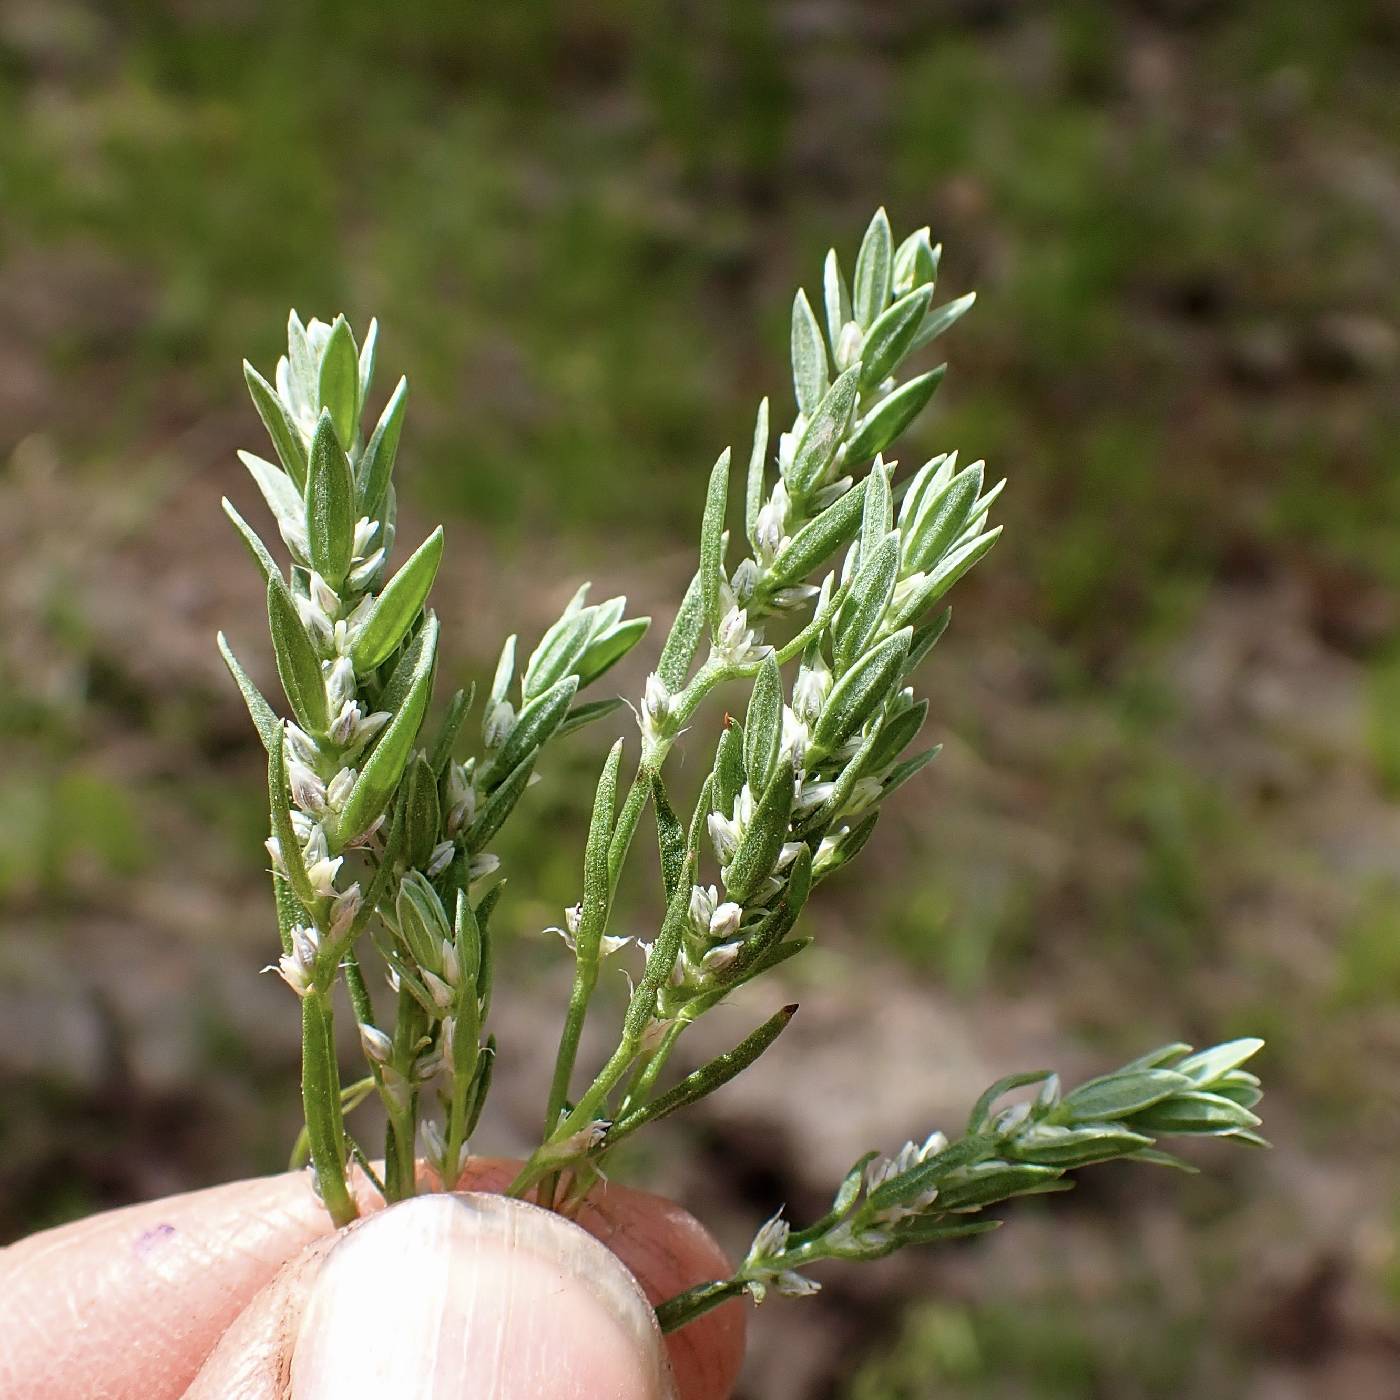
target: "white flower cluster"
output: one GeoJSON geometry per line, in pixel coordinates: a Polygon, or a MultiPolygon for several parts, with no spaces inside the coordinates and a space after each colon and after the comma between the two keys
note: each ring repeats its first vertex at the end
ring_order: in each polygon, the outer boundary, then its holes
{"type": "Polygon", "coordinates": [[[820,1284],[782,1263],[790,1233],[790,1226],[780,1212],[764,1223],[755,1236],[741,1270],[746,1290],[756,1303],[762,1303],[770,1289],[783,1296],[794,1297],[811,1296],[820,1291],[820,1284]]]}

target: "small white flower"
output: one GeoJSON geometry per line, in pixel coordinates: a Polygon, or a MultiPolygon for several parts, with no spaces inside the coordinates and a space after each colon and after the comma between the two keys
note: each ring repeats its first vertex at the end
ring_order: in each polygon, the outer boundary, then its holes
{"type": "Polygon", "coordinates": [[[305,997],[313,986],[315,966],[320,947],[319,935],[314,926],[296,925],[290,931],[291,951],[280,956],[275,969],[299,997],[305,997]]]}
{"type": "Polygon", "coordinates": [[[711,938],[721,940],[732,938],[738,931],[743,911],[740,905],[732,901],[726,901],[715,906],[707,925],[707,931],[711,938]]]}
{"type": "Polygon", "coordinates": [[[734,822],[718,812],[711,812],[707,819],[708,832],[717,857],[722,865],[728,865],[736,851],[742,834],[734,822]]]}
{"type": "Polygon", "coordinates": [[[576,937],[581,926],[583,911],[581,903],[577,903],[567,908],[564,915],[566,931],[570,937],[576,937]]]}
{"type": "Polygon", "coordinates": [[[453,989],[435,973],[426,967],[419,967],[418,974],[436,1006],[440,1010],[446,1010],[452,1006],[454,999],[453,989]]]}
{"type": "Polygon", "coordinates": [[[320,749],[311,737],[291,721],[286,721],[284,725],[285,735],[285,751],[289,760],[294,759],[313,767],[320,757],[320,749]]]}
{"type": "Polygon", "coordinates": [[[441,1025],[440,1046],[444,1062],[449,1065],[455,1064],[455,1053],[456,1017],[450,1015],[443,1018],[441,1025]]]}
{"type": "Polygon", "coordinates": [[[760,634],[749,628],[746,609],[735,605],[726,611],[721,620],[715,650],[722,659],[732,665],[742,665],[766,655],[769,648],[760,644],[760,634]]]}
{"type": "Polygon", "coordinates": [[[795,768],[800,768],[804,763],[810,736],[808,725],[791,707],[784,706],[783,712],[780,745],[780,755],[784,756],[795,768]]]}
{"type": "Polygon", "coordinates": [[[338,939],[344,935],[360,911],[362,900],[359,883],[354,883],[346,890],[335,897],[332,906],[329,927],[329,933],[332,939],[338,939]]]}
{"type": "Polygon", "coordinates": [[[325,784],[315,772],[304,763],[296,759],[289,759],[286,766],[292,801],[302,810],[318,816],[327,810],[327,789],[325,784]]]}
{"type": "Polygon", "coordinates": [[[881,781],[873,777],[865,777],[858,780],[854,786],[844,809],[847,814],[858,814],[868,807],[881,796],[883,789],[881,781]]]}
{"type": "Polygon", "coordinates": [[[798,718],[809,725],[814,724],[820,715],[834,682],[831,670],[819,654],[811,667],[803,666],[800,670],[793,687],[793,709],[798,718]]]}
{"type": "Polygon", "coordinates": [[[515,720],[515,711],[509,701],[502,700],[493,707],[488,716],[483,727],[483,738],[488,749],[495,749],[501,746],[514,728],[515,720]]]}
{"type": "Polygon", "coordinates": [[[366,517],[361,517],[355,525],[352,548],[353,556],[357,558],[364,558],[372,543],[379,531],[379,522],[366,517]]]}
{"type": "Polygon", "coordinates": [[[321,897],[333,897],[337,892],[334,885],[336,875],[343,862],[343,856],[315,861],[307,867],[307,874],[314,892],[321,897]]]}
{"type": "Polygon", "coordinates": [[[780,1295],[791,1297],[804,1297],[814,1295],[820,1291],[821,1285],[796,1271],[788,1270],[777,1275],[773,1282],[773,1286],[780,1295]]]}
{"type": "Polygon", "coordinates": [[[356,684],[354,667],[349,658],[345,656],[338,656],[335,661],[325,664],[326,673],[325,684],[328,702],[332,711],[338,711],[356,697],[356,684]]]}
{"type": "Polygon", "coordinates": [[[772,606],[779,611],[789,611],[800,607],[817,595],[819,590],[816,585],[804,584],[785,587],[777,590],[772,596],[772,606]]]}
{"type": "Polygon", "coordinates": [[[692,927],[701,934],[709,934],[710,922],[719,901],[718,891],[713,884],[707,888],[698,885],[692,887],[688,913],[692,927]]]}
{"type": "Polygon", "coordinates": [[[445,825],[448,833],[455,836],[472,822],[476,811],[476,794],[463,765],[454,761],[449,764],[445,793],[447,812],[445,825]]]}
{"type": "Polygon", "coordinates": [[[456,846],[452,840],[447,840],[437,844],[432,851],[425,872],[430,879],[435,877],[445,870],[455,856],[456,846]]]}
{"type": "Polygon", "coordinates": [[[759,565],[751,558],[744,558],[736,569],[732,578],[731,587],[737,602],[745,606],[753,594],[759,579],[759,565]]]}
{"type": "Polygon", "coordinates": [[[760,510],[755,525],[756,544],[760,561],[766,565],[772,562],[786,541],[790,501],[784,482],[780,479],[776,484],[769,499],[760,510]]]}
{"type": "Polygon", "coordinates": [[[333,639],[333,628],[331,620],[325,611],[312,600],[299,594],[293,594],[293,602],[301,622],[314,643],[321,649],[329,648],[333,639]]]}
{"type": "Polygon", "coordinates": [[[421,1124],[421,1130],[426,1156],[436,1166],[441,1164],[446,1155],[447,1147],[443,1133],[436,1121],[426,1117],[421,1124]]]}
{"type": "Polygon", "coordinates": [[[700,962],[701,973],[714,973],[721,972],[732,964],[738,956],[743,946],[740,940],[714,946],[704,954],[700,962]]]}
{"type": "Polygon", "coordinates": [[[391,1037],[380,1029],[366,1022],[360,1022],[359,1027],[359,1034],[362,1046],[367,1057],[376,1064],[383,1065],[391,1060],[393,1052],[393,1045],[391,1037]]]}
{"type": "Polygon", "coordinates": [[[797,795],[794,805],[795,814],[805,815],[816,810],[828,800],[835,788],[834,781],[814,781],[803,784],[797,795]]]}
{"type": "Polygon", "coordinates": [[[479,879],[484,878],[496,872],[500,865],[500,856],[488,852],[484,852],[473,856],[470,860],[468,872],[469,881],[473,882],[479,879]]]}
{"type": "Polygon", "coordinates": [[[665,736],[671,711],[671,693],[660,675],[654,672],[647,678],[642,699],[641,714],[641,726],[645,737],[653,740],[665,736]]]}
{"type": "Polygon", "coordinates": [[[461,966],[459,953],[453,942],[445,940],[442,945],[442,956],[443,978],[450,985],[455,988],[461,983],[461,966]]]}
{"type": "Polygon", "coordinates": [[[864,332],[856,321],[847,321],[842,327],[838,335],[835,350],[835,359],[838,369],[843,370],[850,368],[859,359],[864,340],[864,332]]]}
{"type": "Polygon", "coordinates": [[[387,554],[383,548],[379,548],[350,570],[346,580],[346,588],[353,592],[360,592],[369,584],[383,564],[387,554]]]}
{"type": "Polygon", "coordinates": [[[358,776],[358,769],[346,767],[339,770],[326,787],[326,802],[333,811],[340,812],[349,797],[358,776]]]}
{"type": "Polygon", "coordinates": [[[340,598],[319,573],[313,570],[310,575],[310,585],[309,590],[310,598],[319,609],[330,619],[340,610],[340,598]]]}
{"type": "Polygon", "coordinates": [[[748,1257],[752,1261],[779,1256],[785,1251],[791,1225],[783,1218],[781,1210],[762,1225],[753,1239],[748,1257]]]}
{"type": "Polygon", "coordinates": [[[282,854],[280,842],[277,837],[271,836],[263,842],[271,860],[273,869],[279,873],[286,874],[286,869],[282,854]]]}

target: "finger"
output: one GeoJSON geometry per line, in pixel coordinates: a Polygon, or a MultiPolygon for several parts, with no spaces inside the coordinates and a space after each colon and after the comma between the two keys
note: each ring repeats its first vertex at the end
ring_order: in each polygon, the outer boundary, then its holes
{"type": "MultiPolygon", "coordinates": [[[[0,1293],[8,1302],[0,1329],[0,1395],[62,1399],[97,1392],[117,1400],[162,1400],[182,1394],[223,1332],[286,1261],[332,1229],[303,1172],[208,1189],[113,1212],[37,1235],[0,1252],[0,1293]]],[[[704,1230],[679,1208],[646,1194],[607,1186],[586,1212],[582,1223],[619,1253],[654,1301],[728,1271],[723,1256],[704,1230]]],[[[729,1385],[742,1356],[744,1319],[738,1305],[727,1305],[668,1339],[681,1378],[717,1376],[729,1385]]],[[[474,1189],[498,1190],[512,1177],[517,1163],[474,1158],[461,1184],[474,1189]]],[[[377,1208],[378,1197],[361,1181],[360,1206],[367,1213],[377,1208]]]]}
{"type": "Polygon", "coordinates": [[[554,1397],[610,1397],[616,1400],[660,1400],[673,1395],[664,1345],[651,1307],[633,1275],[596,1238],[561,1217],[519,1201],[478,1194],[424,1196],[391,1208],[347,1231],[328,1248],[314,1246],[262,1292],[228,1332],[189,1392],[186,1400],[273,1400],[290,1392],[291,1400],[392,1396],[426,1400],[488,1395],[499,1400],[550,1400],[554,1397]]]}

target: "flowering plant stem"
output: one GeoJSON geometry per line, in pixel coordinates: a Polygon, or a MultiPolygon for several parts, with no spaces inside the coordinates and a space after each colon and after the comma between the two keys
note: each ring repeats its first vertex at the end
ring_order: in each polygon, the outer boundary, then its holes
{"type": "MultiPolygon", "coordinates": [[[[987,484],[984,465],[943,452],[903,475],[886,454],[939,388],[946,366],[904,375],[905,362],[959,321],[974,297],[932,305],[942,251],[922,228],[896,246],[883,209],[869,223],[849,279],[833,249],[821,274],[822,323],[804,291],[792,303],[791,350],[794,415],[773,441],[769,400],[759,403],[742,496],[742,529],[730,530],[732,457],[726,448],[708,473],[696,568],[635,710],[641,747],[630,784],[621,785],[625,740],[614,743],[599,775],[583,854],[581,892],[557,929],[574,956],[572,981],[547,1094],[541,1138],[507,1191],[570,1214],[626,1137],[720,1089],[773,1046],[798,1008],[784,1003],[732,1047],[666,1084],[669,1062],[688,1026],[807,946],[794,930],[814,889],[859,856],[890,797],[939,753],[915,747],[930,705],[915,694],[916,672],[949,622],[942,598],[999,540],[989,515],[1005,483],[987,484]],[[580,1048],[605,961],[632,943],[643,954],[612,1050],[575,1098],[580,1048]],[[654,821],[664,915],[649,943],[611,932],[623,869],[648,811],[654,821]],[[691,819],[682,823],[666,785],[666,759],[687,731],[712,742],[691,819]],[[708,730],[701,708],[720,686],[745,684],[748,704],[708,730]]],[[[514,813],[558,739],[620,709],[622,699],[578,699],[647,634],[649,618],[627,616],[625,597],[589,604],[584,584],[526,657],[510,635],[481,701],[476,751],[461,737],[477,690],[458,690],[431,724],[440,627],[429,602],[445,543],[439,527],[391,572],[398,522],[393,476],[408,390],[401,378],[372,427],[364,417],[377,361],[377,325],[359,343],[346,320],[304,322],[291,314],[286,352],[269,381],[248,364],[244,374],[276,460],[241,452],[291,558],[285,567],[227,501],[224,508],[261,574],[284,713],[264,697],[221,635],[219,645],[268,754],[269,841],[281,950],[275,969],[302,1002],[304,1130],[293,1159],[309,1154],[315,1186],[337,1225],[357,1214],[349,1173],[357,1167],[390,1203],[419,1190],[419,1151],[444,1187],[460,1179],[489,1091],[497,1046],[488,1031],[495,963],[492,917],[505,887],[489,845],[514,813]],[[343,1089],[336,1054],[332,995],[343,978],[368,1072],[343,1089]],[[345,1123],[367,1097],[377,1097],[386,1121],[382,1179],[345,1123]]],[[[1257,1143],[1259,1081],[1240,1066],[1259,1046],[1250,1040],[1199,1052],[1174,1045],[1062,1097],[1052,1075],[1014,1076],[983,1094],[960,1141],[934,1136],[851,1168],[824,1220],[797,1232],[778,1216],[761,1227],[740,1270],[661,1305],[662,1326],[673,1329],[733,1296],[816,1291],[804,1268],[829,1259],[873,1259],[900,1247],[990,1228],[967,1216],[1015,1195],[1064,1188],[1067,1170],[1115,1157],[1168,1164],[1156,1134],[1204,1134],[1257,1143]],[[996,1099],[1034,1083],[1037,1097],[995,1113],[996,1099]]]]}

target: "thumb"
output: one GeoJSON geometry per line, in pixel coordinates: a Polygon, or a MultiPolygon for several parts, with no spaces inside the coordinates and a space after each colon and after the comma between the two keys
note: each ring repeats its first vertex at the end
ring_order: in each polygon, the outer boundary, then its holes
{"type": "Polygon", "coordinates": [[[666,1400],[674,1394],[662,1339],[653,1312],[637,1282],[609,1249],[576,1225],[540,1208],[493,1194],[421,1196],[381,1212],[292,1264],[250,1307],[209,1359],[190,1395],[290,1395],[293,1400],[390,1396],[421,1400],[490,1396],[503,1400],[549,1400],[567,1397],[666,1400]]]}

